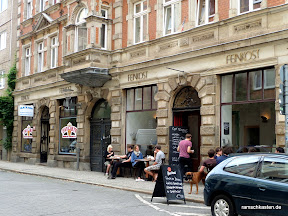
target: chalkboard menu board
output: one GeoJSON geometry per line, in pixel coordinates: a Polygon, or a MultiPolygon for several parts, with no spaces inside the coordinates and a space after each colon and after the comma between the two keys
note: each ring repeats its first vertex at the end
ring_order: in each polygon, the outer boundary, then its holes
{"type": "Polygon", "coordinates": [[[187,127],[177,126],[170,126],[169,129],[169,164],[171,165],[175,164],[179,164],[178,163],[179,152],[177,152],[177,148],[179,144],[180,141],[185,139],[185,135],[188,133],[188,129],[187,127]]]}
{"type": "Polygon", "coordinates": [[[153,197],[166,197],[167,199],[167,204],[169,204],[169,200],[184,200],[184,203],[186,203],[183,188],[183,184],[181,176],[181,173],[178,165],[174,165],[170,166],[166,165],[162,165],[159,172],[154,190],[152,196],[151,201],[152,203],[153,197]]]}

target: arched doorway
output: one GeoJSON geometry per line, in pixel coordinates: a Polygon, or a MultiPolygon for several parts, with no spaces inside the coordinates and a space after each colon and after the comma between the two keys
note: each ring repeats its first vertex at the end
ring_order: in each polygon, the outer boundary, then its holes
{"type": "Polygon", "coordinates": [[[91,170],[94,171],[98,171],[100,172],[104,170],[104,160],[103,155],[104,155],[108,145],[111,143],[110,131],[111,127],[111,122],[110,118],[111,112],[111,108],[108,103],[108,102],[104,100],[100,100],[95,106],[92,111],[92,115],[90,125],[90,162],[91,170]]]}
{"type": "Polygon", "coordinates": [[[46,106],[45,106],[42,111],[41,120],[41,132],[40,149],[40,162],[42,163],[46,163],[47,161],[48,152],[49,136],[49,131],[50,127],[49,122],[50,115],[49,114],[49,108],[46,106]]]}
{"type": "Polygon", "coordinates": [[[200,143],[201,139],[200,134],[201,119],[200,112],[201,102],[197,92],[194,88],[188,86],[181,89],[176,96],[173,105],[173,126],[180,126],[187,127],[190,134],[192,134],[192,149],[194,149],[194,154],[191,154],[193,165],[193,171],[197,171],[200,164],[200,143]]]}

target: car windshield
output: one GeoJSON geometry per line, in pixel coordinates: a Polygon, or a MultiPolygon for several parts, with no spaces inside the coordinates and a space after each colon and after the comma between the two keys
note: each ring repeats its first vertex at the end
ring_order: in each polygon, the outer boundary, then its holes
{"type": "Polygon", "coordinates": [[[235,174],[253,177],[255,176],[255,173],[257,165],[261,157],[259,156],[250,156],[244,155],[246,156],[242,156],[236,157],[224,167],[224,170],[227,172],[233,173],[235,174]]]}

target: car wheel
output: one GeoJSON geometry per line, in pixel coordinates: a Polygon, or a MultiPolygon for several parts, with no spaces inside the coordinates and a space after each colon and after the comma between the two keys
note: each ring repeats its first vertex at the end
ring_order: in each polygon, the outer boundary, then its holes
{"type": "Polygon", "coordinates": [[[234,210],[234,207],[232,202],[231,199],[224,195],[217,195],[213,200],[211,206],[211,212],[213,216],[232,216],[237,215],[234,210]]]}

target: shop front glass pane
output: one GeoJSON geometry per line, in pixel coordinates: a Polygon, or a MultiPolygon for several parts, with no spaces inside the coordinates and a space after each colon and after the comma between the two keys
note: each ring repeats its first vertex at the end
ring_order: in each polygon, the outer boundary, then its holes
{"type": "Polygon", "coordinates": [[[157,109],[157,103],[154,98],[156,94],[158,91],[158,90],[157,86],[152,86],[152,109],[157,109]]]}
{"type": "Polygon", "coordinates": [[[77,125],[76,118],[61,118],[60,121],[60,130],[59,132],[60,136],[59,141],[60,139],[59,149],[59,153],[68,154],[76,154],[76,150],[77,136],[76,138],[77,133],[74,132],[76,132],[75,127],[77,128],[77,125]]]}
{"type": "Polygon", "coordinates": [[[132,111],[134,108],[134,89],[129,89],[131,90],[127,90],[127,111],[132,111]]]}
{"type": "Polygon", "coordinates": [[[144,96],[143,101],[143,108],[144,110],[151,109],[151,86],[147,87],[144,87],[143,90],[143,98],[144,96]]]}
{"type": "Polygon", "coordinates": [[[236,101],[243,101],[247,100],[247,73],[240,73],[235,75],[235,87],[236,97],[236,101]]]}
{"type": "Polygon", "coordinates": [[[22,144],[21,151],[24,152],[32,152],[32,143],[33,137],[32,139],[33,127],[32,122],[33,118],[31,117],[22,117],[22,125],[21,132],[22,144]]]}
{"type": "Polygon", "coordinates": [[[250,72],[249,74],[250,92],[250,100],[255,100],[262,99],[262,71],[253,71],[255,72],[250,72]]]}
{"type": "Polygon", "coordinates": [[[146,153],[147,147],[149,145],[156,145],[157,143],[156,127],[157,125],[156,115],[156,111],[144,111],[142,112],[131,112],[127,113],[126,120],[126,145],[128,145],[133,144],[133,145],[137,144],[140,146],[140,150],[145,157],[146,153]]]}
{"type": "Polygon", "coordinates": [[[221,143],[222,147],[227,144],[233,147],[235,153],[239,148],[256,146],[260,151],[272,151],[272,147],[276,144],[275,127],[275,102],[262,102],[260,103],[241,104],[233,105],[228,105],[222,106],[221,113],[221,143]],[[257,147],[261,145],[263,147],[257,147]]]}
{"type": "Polygon", "coordinates": [[[135,110],[142,110],[142,88],[136,88],[135,91],[135,110]]]}
{"type": "Polygon", "coordinates": [[[268,69],[264,70],[264,98],[267,99],[271,99],[275,98],[275,70],[273,67],[272,69],[268,69]]]}
{"type": "Polygon", "coordinates": [[[233,75],[225,75],[227,76],[222,76],[221,81],[221,97],[222,103],[228,103],[232,102],[232,91],[233,79],[233,75]]]}

